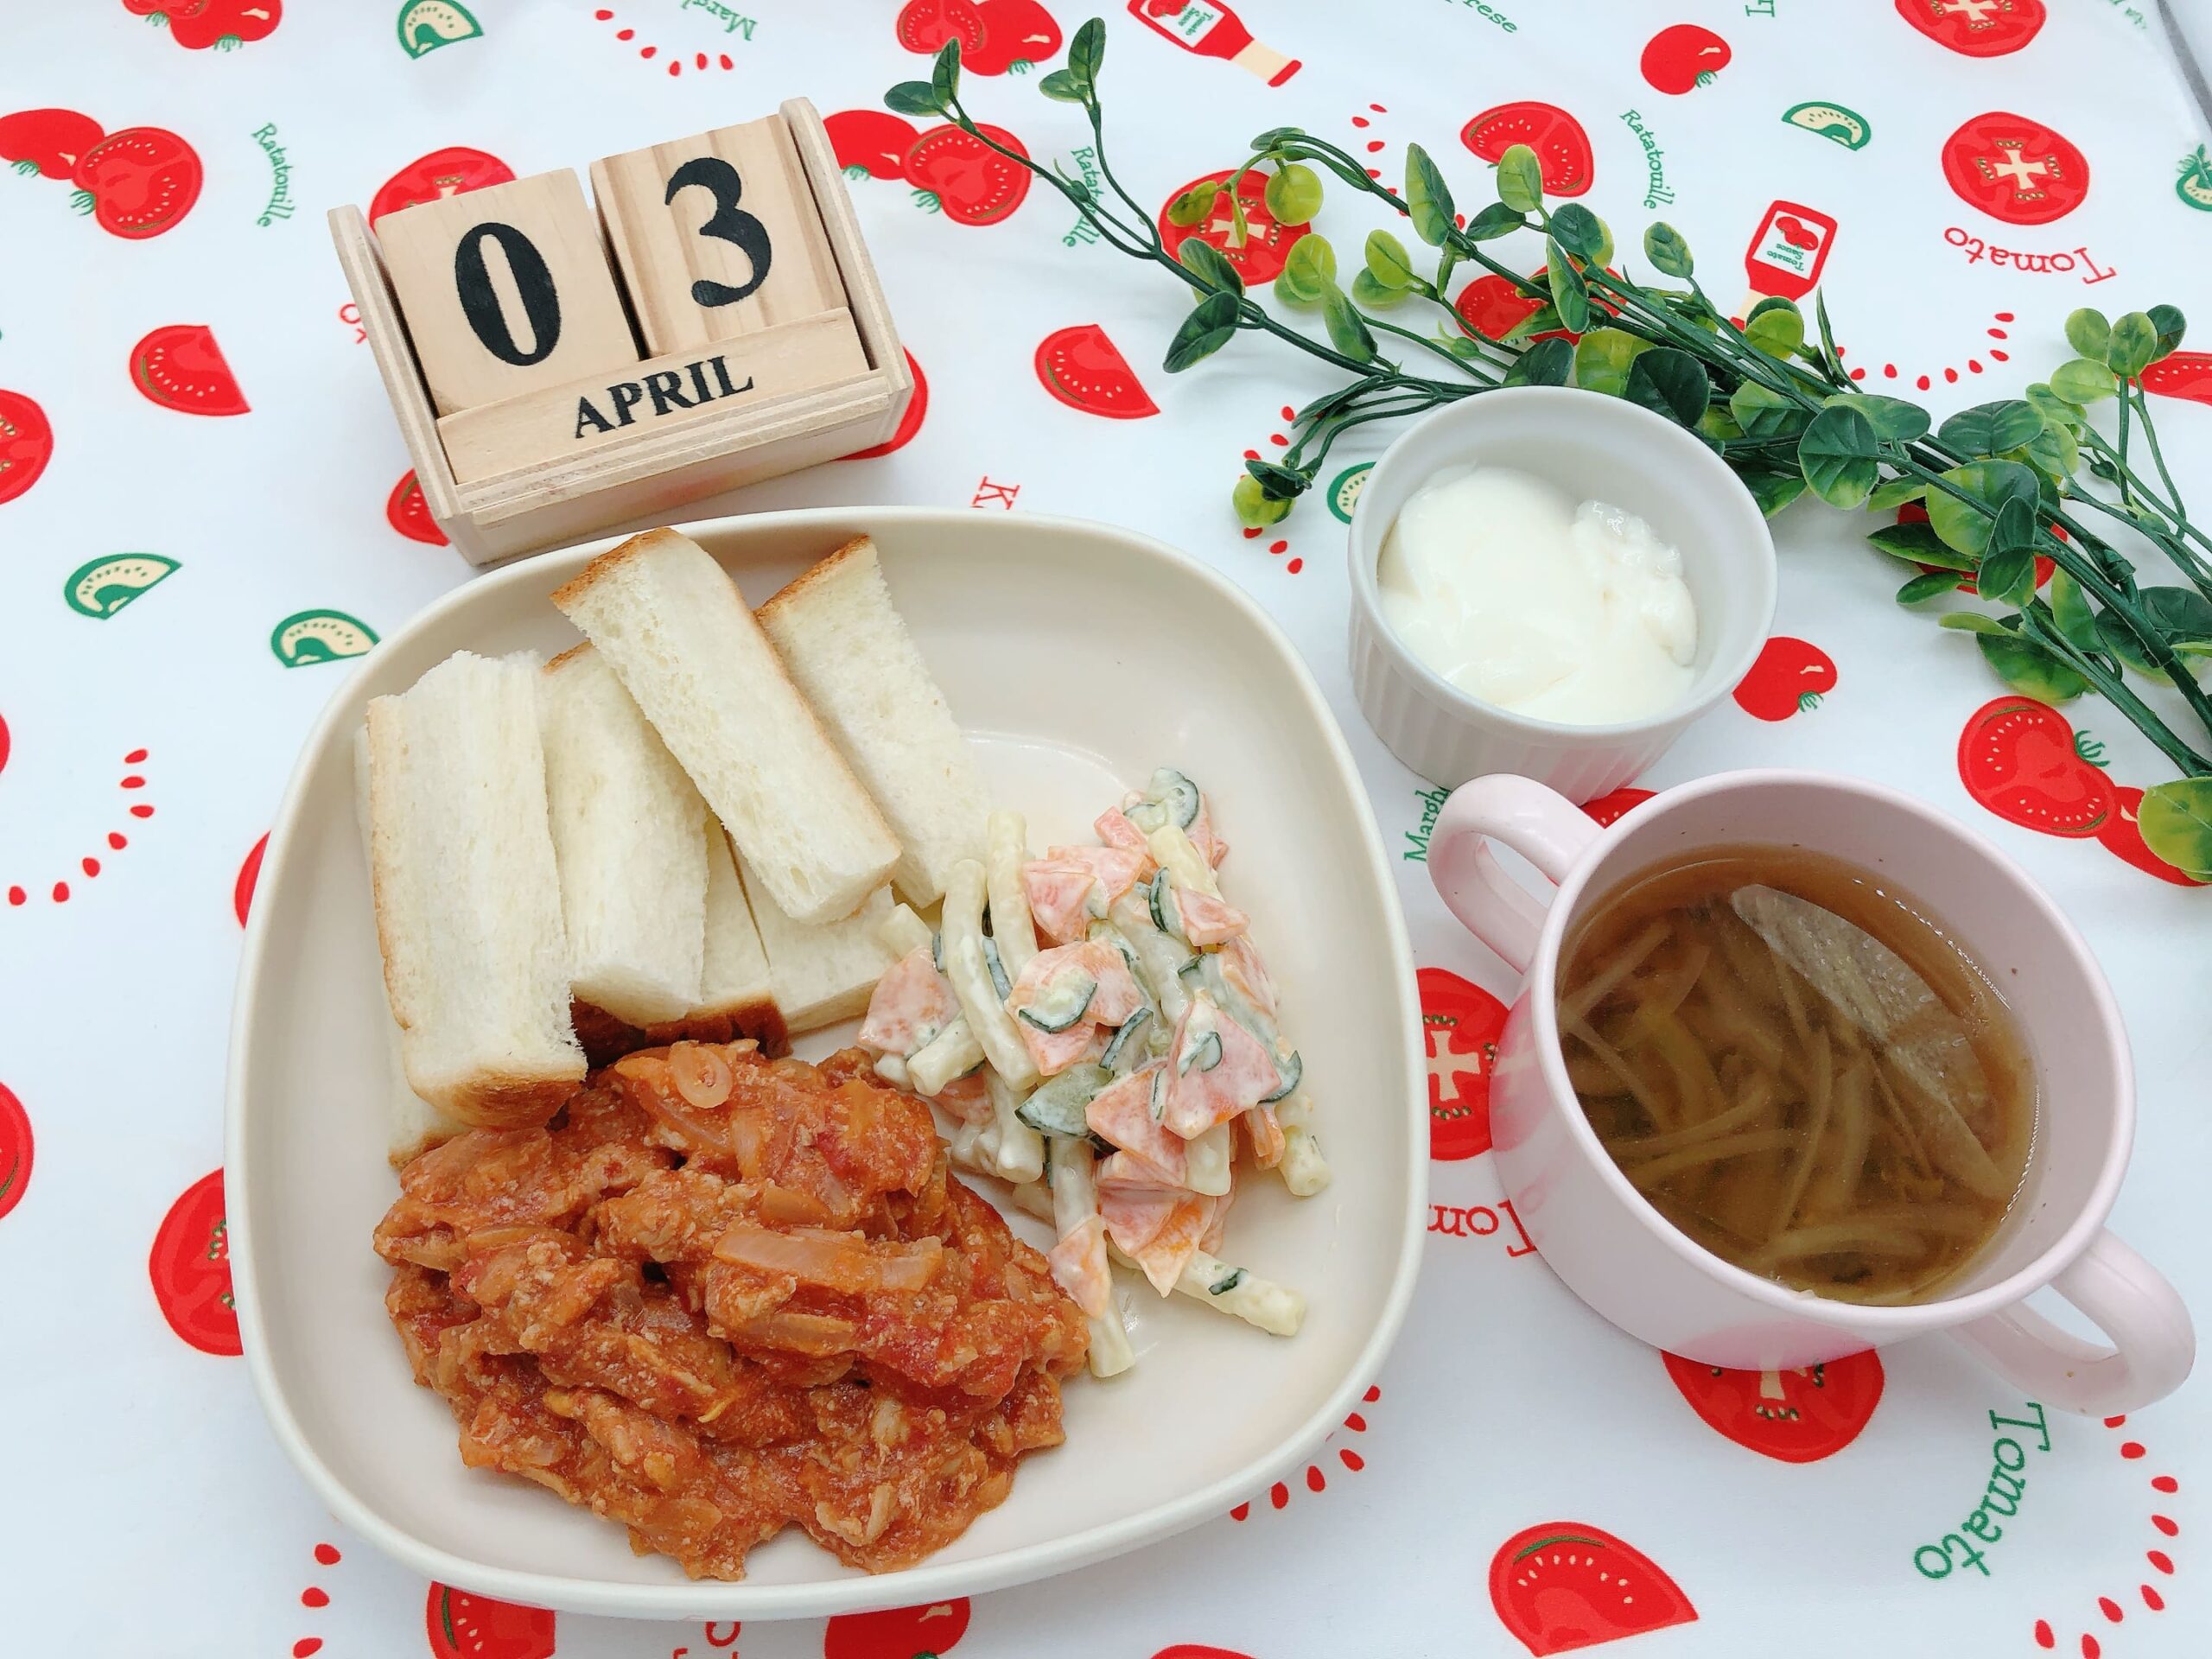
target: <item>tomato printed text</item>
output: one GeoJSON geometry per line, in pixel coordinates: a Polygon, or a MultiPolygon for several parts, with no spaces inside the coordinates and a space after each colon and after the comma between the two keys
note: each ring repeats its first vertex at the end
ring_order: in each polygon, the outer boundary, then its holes
{"type": "Polygon", "coordinates": [[[1920,1545],[1913,1554],[1914,1567],[1925,1578],[1942,1580],[1962,1565],[1991,1577],[1985,1554],[1967,1536],[1990,1545],[2001,1541],[2005,1531],[1997,1519],[2016,1516],[2028,1484],[2024,1476],[2030,1449],[2020,1438],[2004,1433],[2007,1428],[2023,1430],[2034,1438],[2033,1450],[2048,1453],[2051,1445],[2044,1407],[2031,1401],[2023,1407],[2032,1417],[2007,1417],[1992,1409],[1987,1415],[1996,1437],[1992,1444],[1990,1479],[1982,1496],[1955,1531],[1945,1534],[1938,1541],[1920,1545]]]}
{"type": "Polygon", "coordinates": [[[1619,118],[1642,145],[1646,159],[1648,179],[1643,205],[1647,210],[1675,201],[1675,194],[1667,184],[1664,166],[1664,153],[1656,137],[1636,109],[1622,111],[1619,118]]]}
{"type": "Polygon", "coordinates": [[[1535,1248],[1519,1220],[1510,1199],[1501,1199],[1496,1209],[1487,1205],[1456,1206],[1431,1205],[1432,1217],[1426,1231],[1457,1238],[1484,1238],[1500,1234],[1502,1226],[1510,1224],[1512,1235],[1505,1240],[1505,1255],[1510,1258],[1535,1255],[1535,1248]]]}
{"type": "Polygon", "coordinates": [[[2009,267],[2033,274],[2072,274],[2079,268],[2082,284],[2094,284],[2116,276],[2116,268],[2101,268],[2084,245],[2069,251],[2063,250],[2050,253],[2033,253],[1994,245],[1958,226],[1947,227],[1944,235],[1947,244],[1965,252],[1968,263],[1979,263],[1986,257],[1994,265],[2009,267]]]}

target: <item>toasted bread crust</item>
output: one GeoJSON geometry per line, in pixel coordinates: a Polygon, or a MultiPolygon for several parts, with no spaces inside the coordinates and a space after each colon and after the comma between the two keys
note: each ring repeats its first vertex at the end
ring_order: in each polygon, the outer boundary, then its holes
{"type": "Polygon", "coordinates": [[[571,1020],[592,1069],[595,1071],[632,1052],[685,1040],[721,1044],[744,1038],[755,1040],[766,1056],[778,1058],[790,1052],[789,1034],[780,1011],[772,1001],[764,998],[713,1011],[696,1011],[683,1020],[639,1027],[580,999],[571,1001],[571,1020]]]}
{"type": "Polygon", "coordinates": [[[844,561],[874,550],[871,537],[862,536],[849,541],[809,567],[772,595],[755,613],[760,616],[779,611],[800,599],[812,585],[840,569],[844,561]]]}
{"type": "Polygon", "coordinates": [[[551,603],[565,613],[570,605],[586,595],[591,588],[633,558],[645,555],[668,540],[690,541],[679,532],[666,526],[639,533],[589,562],[583,570],[552,594],[551,603]]]}
{"type": "Polygon", "coordinates": [[[592,643],[588,639],[560,652],[543,664],[543,671],[549,675],[593,650],[592,643]]]}
{"type": "Polygon", "coordinates": [[[422,1096],[442,1111],[471,1127],[489,1129],[509,1129],[540,1127],[559,1109],[584,1082],[581,1073],[573,1077],[505,1075],[481,1072],[458,1088],[422,1096]]]}

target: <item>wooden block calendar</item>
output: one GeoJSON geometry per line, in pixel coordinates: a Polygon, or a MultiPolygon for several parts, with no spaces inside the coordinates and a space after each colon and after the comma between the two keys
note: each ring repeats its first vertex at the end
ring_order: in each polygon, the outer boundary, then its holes
{"type": "Polygon", "coordinates": [[[329,215],[338,252],[432,516],[471,562],[483,565],[580,537],[668,519],[674,508],[885,441],[912,395],[912,378],[819,118],[808,100],[791,99],[772,116],[590,162],[595,212],[573,172],[551,172],[398,210],[370,228],[357,208],[340,207],[329,215]]]}

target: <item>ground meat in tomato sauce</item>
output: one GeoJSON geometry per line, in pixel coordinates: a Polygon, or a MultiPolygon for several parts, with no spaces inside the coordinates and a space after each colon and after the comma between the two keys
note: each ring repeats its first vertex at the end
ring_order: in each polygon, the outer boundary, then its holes
{"type": "Polygon", "coordinates": [[[926,1105],[876,1084],[856,1050],[816,1067],[735,1045],[683,1044],[631,1055],[593,1077],[543,1130],[465,1133],[412,1161],[374,1242],[395,1273],[385,1302],[416,1378],[454,1410],[465,1463],[524,1478],[628,1528],[634,1548],[671,1554],[694,1577],[739,1579],[750,1548],[795,1523],[848,1564],[877,1572],[907,1567],[950,1541],[1007,1495],[1020,1457],[1062,1440],[1059,1382],[1084,1366],[1086,1327],[1037,1252],[1012,1236],[995,1210],[950,1174],[926,1105]]]}

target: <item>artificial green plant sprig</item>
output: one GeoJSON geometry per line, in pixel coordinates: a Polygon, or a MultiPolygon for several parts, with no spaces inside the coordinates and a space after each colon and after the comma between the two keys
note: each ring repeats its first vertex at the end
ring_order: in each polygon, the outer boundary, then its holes
{"type": "Polygon", "coordinates": [[[1535,154],[1516,145],[1497,164],[1495,200],[1463,217],[1441,173],[1420,145],[1408,145],[1402,191],[1392,192],[1341,147],[1287,125],[1262,134],[1225,181],[1197,185],[1168,206],[1168,222],[1192,227],[1228,209],[1230,249],[1249,235],[1244,189],[1254,176],[1277,224],[1309,225],[1322,207],[1324,172],[1389,209],[1434,256],[1427,275],[1389,229],[1370,232],[1348,283],[1328,240],[1310,230],[1292,243],[1271,296],[1286,311],[1318,314],[1322,340],[1270,313],[1220,247],[1192,235],[1174,252],[1109,162],[1098,85],[1105,29],[1093,18],[1071,38],[1065,64],[1040,80],[1046,95],[1081,107],[1091,128],[1103,192],[995,141],[962,105],[957,43],[944,48],[929,79],[893,87],[885,102],[903,114],[940,117],[1061,194],[1111,249],[1172,272],[1197,298],[1169,343],[1163,367],[1179,373],[1245,334],[1265,334],[1345,374],[1347,382],[1297,410],[1292,442],[1277,460],[1249,460],[1231,495],[1248,527],[1279,522],[1316,480],[1341,435],[1503,385],[1571,385],[1634,401],[1694,432],[1721,455],[1769,516],[1808,491],[1838,508],[1925,506],[1926,523],[1886,524],[1868,536],[1877,548],[1919,569],[1896,595],[1908,607],[1966,587],[2006,611],[1948,610],[1938,622],[1972,635],[1993,670],[2018,690],[2055,702],[2094,690],[2147,736],[2183,776],[2147,791],[2139,810],[2143,837],[2162,857],[2199,877],[2212,877],[2212,708],[2190,665],[2212,652],[2212,540],[2190,522],[2159,443],[2141,374],[2179,345],[2184,319],[2165,305],[2109,321],[2087,309],[2067,319],[2075,357],[2019,398],[1987,402],[1936,423],[1914,403],[1860,390],[1837,351],[1823,299],[1810,319],[1788,299],[1763,298],[1740,322],[1722,312],[1698,283],[1691,250],[1673,226],[1655,222],[1641,238],[1644,260],[1669,286],[1630,276],[1603,220],[1577,202],[1547,203],[1535,154]],[[1457,309],[1451,284],[1463,265],[1503,279],[1535,308],[1499,340],[1486,339],[1457,309]],[[2140,585],[2135,561],[2101,531],[2122,524],[2165,556],[2189,586],[2140,585]],[[1486,245],[1519,231],[1543,238],[1542,269],[1525,274],[1496,258],[1486,245]],[[2180,732],[2129,683],[2130,673],[2172,688],[2189,716],[2180,732]],[[1429,333],[1384,315],[1411,302],[1440,314],[1429,333]],[[2094,404],[2111,398],[2118,417],[2110,438],[2088,417],[2094,404]]]}

